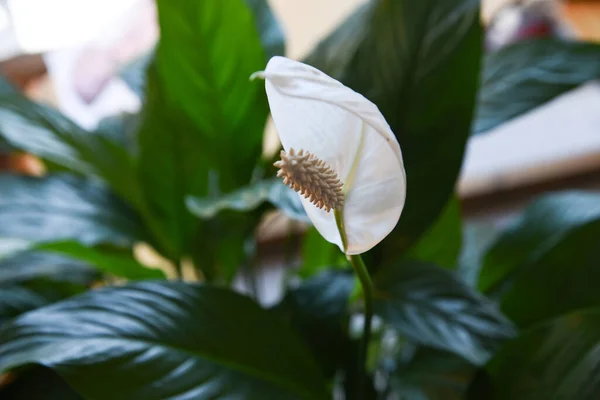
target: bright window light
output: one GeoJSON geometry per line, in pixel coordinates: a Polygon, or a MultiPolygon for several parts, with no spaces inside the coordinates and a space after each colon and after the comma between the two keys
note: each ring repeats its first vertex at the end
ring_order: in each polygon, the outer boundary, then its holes
{"type": "Polygon", "coordinates": [[[96,38],[138,1],[136,0],[8,0],[8,5],[12,18],[17,40],[22,51],[26,53],[35,53],[76,46],[96,38]]]}

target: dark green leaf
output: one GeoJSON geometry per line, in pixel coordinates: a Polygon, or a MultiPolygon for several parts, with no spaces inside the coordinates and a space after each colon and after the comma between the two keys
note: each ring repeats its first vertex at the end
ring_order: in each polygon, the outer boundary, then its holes
{"type": "Polygon", "coordinates": [[[457,266],[457,260],[461,250],[462,232],[460,204],[457,198],[453,197],[446,206],[445,210],[440,216],[436,222],[406,254],[406,258],[429,262],[446,268],[453,269],[457,266]]]}
{"type": "Polygon", "coordinates": [[[27,313],[3,327],[0,333],[0,371],[31,363],[39,363],[52,367],[68,381],[70,385],[84,396],[96,399],[161,400],[168,398],[195,399],[233,398],[242,399],[267,399],[296,398],[319,399],[328,397],[323,377],[298,337],[269,313],[246,298],[224,289],[173,282],[147,283],[97,290],[45,308],[27,313]]]}
{"type": "Polygon", "coordinates": [[[0,135],[15,147],[72,170],[82,172],[91,172],[92,167],[84,161],[79,159],[76,150],[61,140],[61,136],[76,132],[85,132],[77,125],[54,109],[34,103],[22,96],[17,94],[6,96],[0,96],[0,135]]]}
{"type": "Polygon", "coordinates": [[[415,342],[455,353],[476,364],[484,363],[491,353],[506,339],[514,335],[514,329],[508,320],[500,313],[492,302],[464,284],[450,272],[430,264],[414,262],[406,262],[399,264],[389,265],[377,273],[374,278],[375,294],[375,311],[388,323],[415,342]]]}
{"type": "Polygon", "coordinates": [[[293,328],[297,330],[315,355],[324,374],[329,378],[352,357],[353,345],[347,333],[348,317],[348,306],[350,295],[354,287],[354,279],[352,274],[347,271],[328,271],[315,276],[296,288],[289,290],[278,309],[293,328]]]}
{"type": "Polygon", "coordinates": [[[29,281],[16,284],[0,284],[0,324],[23,313],[72,296],[80,293],[88,287],[80,284],[74,284],[66,281],[60,282],[41,279],[34,279],[29,281]]]}
{"type": "Polygon", "coordinates": [[[74,172],[97,176],[108,182],[115,191],[136,206],[140,206],[141,200],[139,187],[136,181],[132,158],[123,144],[123,140],[115,140],[114,135],[103,131],[92,133],[84,130],[57,111],[49,107],[34,103],[20,95],[0,96],[0,136],[16,148],[38,156],[45,160],[74,172]]]}
{"type": "Polygon", "coordinates": [[[0,259],[0,283],[17,283],[39,278],[55,282],[89,283],[98,277],[100,271],[131,280],[165,278],[164,274],[161,270],[149,268],[137,262],[131,253],[111,251],[104,249],[91,248],[74,241],[66,241],[62,242],[48,242],[30,245],[28,250],[24,250],[0,259]]]}
{"type": "MultiPolygon", "coordinates": [[[[13,95],[17,93],[17,92],[13,86],[0,74],[0,96],[13,95]]],[[[12,150],[12,148],[0,133],[0,155],[10,153],[12,150]]]]}
{"type": "Polygon", "coordinates": [[[368,3],[315,49],[307,61],[373,101],[383,113],[399,140],[403,153],[409,191],[402,217],[396,229],[378,248],[385,258],[396,257],[429,228],[440,214],[453,192],[462,161],[465,144],[470,133],[480,65],[482,36],[479,18],[479,0],[379,0],[368,3]]]}
{"type": "Polygon", "coordinates": [[[18,376],[6,385],[0,387],[0,398],[9,400],[84,400],[66,384],[63,379],[50,369],[39,366],[24,371],[19,372],[18,376]]]}
{"type": "Polygon", "coordinates": [[[600,280],[600,253],[597,246],[600,235],[600,220],[577,229],[573,229],[568,236],[541,257],[515,278],[513,285],[501,298],[501,310],[522,329],[542,321],[559,316],[576,310],[600,307],[600,293],[597,289],[597,285],[600,280]]]}
{"type": "Polygon", "coordinates": [[[186,202],[189,211],[203,220],[198,235],[201,239],[201,244],[196,244],[195,262],[209,278],[220,274],[213,269],[219,268],[227,281],[233,278],[239,265],[248,258],[244,248],[248,240],[254,233],[263,213],[267,208],[265,201],[275,205],[288,216],[298,219],[308,220],[297,193],[287,187],[279,180],[272,179],[260,181],[220,197],[210,198],[199,198],[188,195],[186,202]]]}
{"type": "Polygon", "coordinates": [[[486,57],[484,69],[482,86],[480,90],[475,124],[473,129],[476,134],[486,132],[508,120],[523,114],[582,84],[600,77],[600,44],[565,41],[558,39],[539,39],[521,42],[502,49],[486,57]]]}
{"type": "Polygon", "coordinates": [[[508,279],[525,267],[534,263],[556,245],[568,236],[573,230],[600,219],[600,195],[592,193],[578,192],[568,192],[564,193],[547,195],[536,201],[527,208],[519,219],[499,237],[486,255],[478,284],[481,291],[490,293],[501,289],[508,279]]]}
{"type": "Polygon", "coordinates": [[[263,132],[268,113],[266,95],[260,85],[249,82],[249,76],[255,71],[264,69],[265,57],[252,11],[244,0],[188,2],[180,1],[174,3],[160,0],[158,6],[161,37],[154,62],[149,69],[144,117],[139,137],[140,163],[140,177],[151,214],[163,233],[162,245],[173,258],[180,258],[200,241],[194,238],[199,222],[187,211],[184,199],[189,195],[199,197],[218,196],[248,184],[261,153],[263,132]]]}
{"type": "Polygon", "coordinates": [[[80,283],[85,282],[89,282],[94,279],[97,274],[89,265],[65,256],[41,251],[25,251],[1,260],[0,261],[0,283],[16,283],[30,280],[36,278],[41,278],[56,281],[80,283]]]}
{"type": "Polygon", "coordinates": [[[307,317],[314,320],[318,320],[324,323],[341,324],[341,319],[346,313],[350,296],[354,286],[354,279],[353,274],[349,271],[337,270],[339,271],[325,271],[305,281],[299,286],[289,290],[283,302],[287,306],[291,307],[297,314],[300,318],[307,317]]]}
{"type": "Polygon", "coordinates": [[[472,287],[477,287],[477,282],[482,266],[485,254],[493,243],[498,238],[500,231],[496,224],[488,221],[484,222],[473,222],[465,224],[462,235],[462,241],[463,245],[460,252],[458,273],[466,284],[472,287]]]}
{"type": "Polygon", "coordinates": [[[225,212],[218,217],[207,221],[203,221],[199,230],[198,236],[202,242],[197,244],[193,259],[196,266],[200,268],[208,280],[219,279],[230,284],[235,277],[238,267],[245,265],[249,267],[253,262],[252,243],[255,239],[254,234],[262,214],[259,209],[253,212],[243,213],[225,212]]]}
{"type": "Polygon", "coordinates": [[[260,36],[265,55],[265,61],[268,61],[272,57],[278,55],[284,55],[285,51],[285,39],[278,23],[269,6],[267,0],[247,0],[248,4],[253,12],[256,26],[260,36]]]}
{"type": "Polygon", "coordinates": [[[600,311],[594,311],[575,313],[546,324],[528,332],[506,344],[485,367],[473,384],[469,394],[469,399],[476,400],[552,400],[566,399],[589,400],[597,399],[600,392],[600,382],[598,374],[600,367],[600,357],[598,351],[600,344],[600,311]]]}
{"type": "Polygon", "coordinates": [[[154,51],[151,51],[135,59],[123,67],[120,72],[120,77],[134,93],[142,99],[144,98],[146,81],[146,72],[148,67],[154,56],[154,51]]]}
{"type": "Polygon", "coordinates": [[[73,259],[85,262],[94,267],[100,271],[131,280],[150,279],[164,279],[165,275],[163,271],[155,268],[150,268],[141,264],[134,258],[132,254],[117,254],[85,246],[75,241],[66,241],[64,242],[52,242],[42,244],[36,247],[43,250],[68,256],[73,259]]]}
{"type": "Polygon", "coordinates": [[[262,214],[267,208],[264,204],[275,181],[260,181],[254,184],[217,198],[198,198],[191,196],[186,197],[186,204],[190,212],[202,220],[198,235],[201,239],[201,244],[196,246],[202,250],[195,252],[195,263],[206,274],[211,278],[219,275],[229,281],[234,278],[238,267],[245,261],[249,263],[251,256],[246,253],[245,245],[251,238],[261,218],[262,214]]]}
{"type": "Polygon", "coordinates": [[[186,198],[186,203],[190,212],[201,219],[209,219],[214,217],[221,212],[229,210],[244,212],[255,210],[268,199],[273,186],[277,184],[284,185],[277,180],[259,181],[249,186],[244,187],[226,195],[215,198],[206,197],[200,198],[190,196],[186,198]]]}
{"type": "Polygon", "coordinates": [[[133,242],[142,238],[140,222],[132,211],[116,198],[102,184],[67,174],[57,174],[39,178],[10,175],[0,175],[0,186],[2,193],[0,200],[0,237],[18,238],[34,242],[42,242],[66,240],[75,240],[88,246],[104,242],[129,247],[133,242]]]}
{"type": "Polygon", "coordinates": [[[284,185],[280,179],[272,179],[259,181],[230,193],[216,198],[199,198],[192,196],[186,197],[186,203],[188,208],[191,213],[202,219],[206,219],[213,218],[221,212],[229,210],[246,212],[255,210],[265,202],[267,201],[276,206],[287,215],[292,218],[306,221],[310,221],[305,213],[299,198],[297,194],[291,189],[284,185]]]}
{"type": "Polygon", "coordinates": [[[18,285],[0,285],[0,325],[8,320],[28,311],[41,307],[49,303],[44,297],[25,287],[18,285]]]}
{"type": "Polygon", "coordinates": [[[12,151],[13,150],[11,146],[0,136],[0,156],[8,154],[10,154],[12,151]]]}
{"type": "Polygon", "coordinates": [[[391,383],[395,393],[403,400],[462,400],[475,370],[473,366],[465,360],[453,354],[425,347],[418,347],[408,362],[402,363],[392,376],[391,383]]]}
{"type": "Polygon", "coordinates": [[[0,74],[0,96],[8,95],[17,93],[17,92],[13,85],[7,81],[5,77],[0,74]]]}
{"type": "Polygon", "coordinates": [[[104,136],[121,145],[126,148],[129,153],[133,154],[137,153],[136,144],[141,117],[139,113],[122,113],[113,115],[100,120],[96,129],[92,134],[104,136]]]}

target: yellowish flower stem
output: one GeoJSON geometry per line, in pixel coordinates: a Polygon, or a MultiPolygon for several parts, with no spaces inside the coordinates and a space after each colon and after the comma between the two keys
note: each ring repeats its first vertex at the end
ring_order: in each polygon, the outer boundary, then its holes
{"type": "MultiPolygon", "coordinates": [[[[373,313],[373,285],[367,268],[360,255],[349,255],[348,258],[353,268],[356,273],[362,288],[364,304],[364,321],[362,343],[358,359],[359,365],[359,379],[358,386],[359,398],[363,398],[365,386],[365,380],[367,372],[366,364],[368,360],[368,350],[371,334],[371,325],[373,313]]],[[[347,239],[343,216],[343,210],[336,209],[334,213],[336,224],[340,233],[344,250],[347,251],[347,239]]]]}

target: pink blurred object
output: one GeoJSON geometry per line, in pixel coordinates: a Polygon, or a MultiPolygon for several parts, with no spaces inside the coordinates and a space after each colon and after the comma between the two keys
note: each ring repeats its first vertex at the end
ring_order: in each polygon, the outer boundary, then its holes
{"type": "Polygon", "coordinates": [[[156,43],[159,35],[156,7],[154,0],[136,0],[127,8],[114,15],[111,21],[105,21],[103,31],[95,38],[75,47],[60,49],[45,54],[44,59],[54,88],[58,107],[65,114],[86,129],[94,129],[100,120],[106,117],[124,112],[134,112],[140,109],[141,103],[140,99],[123,81],[120,76],[121,68],[133,60],[148,53],[156,43]]]}
{"type": "Polygon", "coordinates": [[[75,62],[73,81],[75,90],[82,100],[87,104],[93,103],[96,98],[104,89],[118,70],[119,64],[117,60],[112,56],[110,51],[102,48],[87,47],[75,62]]]}
{"type": "Polygon", "coordinates": [[[487,30],[485,43],[487,51],[496,51],[508,45],[516,43],[523,40],[536,38],[557,37],[565,38],[571,36],[570,32],[559,18],[555,2],[547,0],[539,0],[522,4],[512,5],[504,8],[493,18],[487,30]]]}
{"type": "Polygon", "coordinates": [[[91,104],[105,88],[118,72],[120,67],[151,47],[158,38],[158,27],[156,23],[156,9],[153,3],[148,1],[140,1],[135,9],[120,21],[128,25],[124,32],[108,43],[100,45],[92,44],[82,50],[74,65],[74,83],[76,92],[86,104],[91,104]]]}

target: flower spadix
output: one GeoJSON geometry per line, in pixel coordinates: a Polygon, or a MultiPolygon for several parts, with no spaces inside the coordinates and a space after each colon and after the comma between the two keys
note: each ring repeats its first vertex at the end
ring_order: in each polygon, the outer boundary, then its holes
{"type": "Polygon", "coordinates": [[[283,147],[282,158],[276,165],[285,183],[300,193],[304,208],[316,228],[325,239],[338,245],[342,251],[350,255],[362,253],[372,248],[391,232],[397,223],[404,205],[406,193],[406,179],[400,147],[388,124],[376,106],[364,97],[313,67],[282,57],[273,57],[265,70],[254,75],[265,79],[267,94],[272,116],[283,147]],[[335,210],[343,216],[347,241],[345,249],[334,215],[335,210]]]}

